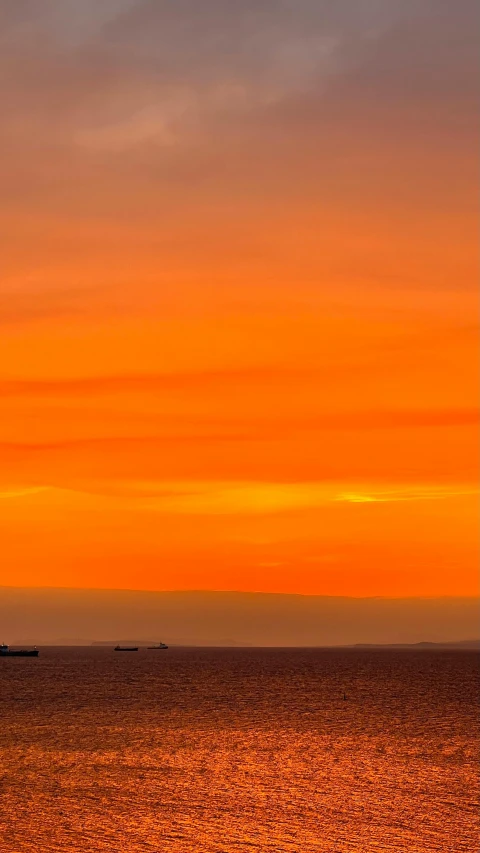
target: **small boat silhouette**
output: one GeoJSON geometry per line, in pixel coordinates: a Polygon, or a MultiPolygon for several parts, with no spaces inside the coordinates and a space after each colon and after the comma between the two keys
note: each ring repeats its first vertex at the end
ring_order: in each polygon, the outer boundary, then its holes
{"type": "Polygon", "coordinates": [[[122,646],[118,645],[114,648],[114,651],[134,652],[138,651],[138,647],[131,646],[122,646]]]}
{"type": "Polygon", "coordinates": [[[168,649],[168,645],[165,644],[160,642],[152,646],[146,647],[150,650],[163,650],[168,649]]]}

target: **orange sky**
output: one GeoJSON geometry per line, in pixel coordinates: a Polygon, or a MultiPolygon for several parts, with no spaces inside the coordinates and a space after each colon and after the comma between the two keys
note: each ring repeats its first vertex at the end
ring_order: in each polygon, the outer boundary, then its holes
{"type": "Polygon", "coordinates": [[[334,4],[297,0],[294,15],[286,0],[232,4],[222,0],[173,4],[140,0],[54,0],[48,3],[2,3],[0,69],[7,84],[1,132],[0,453],[0,533],[2,545],[2,583],[16,585],[281,591],[343,595],[469,595],[477,593],[478,422],[476,198],[473,3],[428,2],[347,0],[334,4]]]}

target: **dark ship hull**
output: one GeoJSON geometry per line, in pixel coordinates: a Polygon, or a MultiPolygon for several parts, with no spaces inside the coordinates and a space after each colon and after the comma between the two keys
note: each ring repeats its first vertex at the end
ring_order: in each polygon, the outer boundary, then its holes
{"type": "Polygon", "coordinates": [[[118,646],[114,648],[114,651],[125,652],[134,652],[138,651],[138,647],[122,647],[118,646]]]}
{"type": "Polygon", "coordinates": [[[5,651],[0,651],[0,657],[38,657],[39,654],[39,650],[10,650],[5,651]]]}

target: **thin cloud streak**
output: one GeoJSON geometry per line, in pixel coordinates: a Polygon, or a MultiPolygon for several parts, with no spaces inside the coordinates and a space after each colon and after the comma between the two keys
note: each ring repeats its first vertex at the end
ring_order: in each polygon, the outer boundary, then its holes
{"type": "MultiPolygon", "coordinates": [[[[258,386],[275,387],[286,383],[314,385],[322,382],[329,370],[284,368],[274,367],[262,367],[169,373],[148,375],[106,376],[49,380],[0,380],[0,397],[63,397],[119,395],[128,393],[153,394],[182,390],[202,393],[223,388],[258,386]]],[[[309,416],[285,418],[269,422],[261,419],[222,421],[234,428],[239,425],[247,428],[246,436],[264,435],[270,430],[281,434],[298,428],[318,430],[327,429],[380,429],[429,426],[465,426],[478,424],[480,417],[480,410],[475,408],[430,409],[376,410],[313,413],[309,416]]],[[[158,437],[168,441],[169,436],[164,434],[158,437]]],[[[187,438],[195,438],[195,430],[187,438]]],[[[218,438],[220,433],[214,432],[212,437],[218,438]]],[[[209,436],[201,435],[205,441],[209,436]]],[[[197,416],[199,423],[203,417],[197,416]]],[[[223,437],[228,439],[228,431],[223,437]]],[[[174,440],[179,437],[171,435],[174,440]]]]}
{"type": "Polygon", "coordinates": [[[342,503],[361,504],[406,501],[433,501],[478,496],[479,489],[466,484],[430,485],[407,484],[393,485],[386,490],[366,484],[306,483],[211,481],[126,481],[91,482],[83,487],[79,484],[65,489],[48,486],[23,486],[0,492],[0,498],[6,499],[32,496],[47,491],[60,495],[69,492],[122,501],[136,511],[180,515],[250,515],[295,512],[304,509],[319,509],[330,504],[342,503]]]}

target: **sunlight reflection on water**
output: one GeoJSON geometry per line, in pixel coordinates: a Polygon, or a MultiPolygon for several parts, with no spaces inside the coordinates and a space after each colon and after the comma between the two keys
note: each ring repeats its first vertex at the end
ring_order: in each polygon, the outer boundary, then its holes
{"type": "Polygon", "coordinates": [[[3,722],[0,732],[1,786],[0,853],[108,853],[159,853],[239,853],[247,850],[280,853],[373,853],[380,850],[390,853],[471,853],[478,844],[478,657],[474,652],[337,650],[171,649],[161,654],[144,650],[132,655],[115,655],[109,648],[43,649],[38,659],[0,660],[0,706],[3,722]]]}

